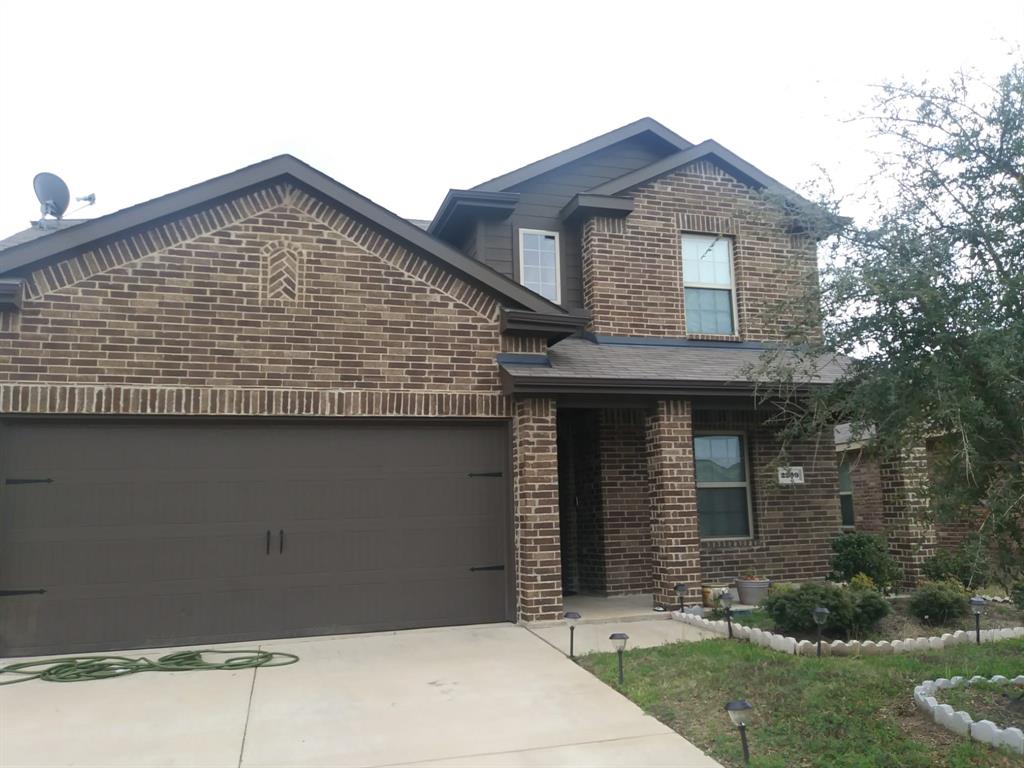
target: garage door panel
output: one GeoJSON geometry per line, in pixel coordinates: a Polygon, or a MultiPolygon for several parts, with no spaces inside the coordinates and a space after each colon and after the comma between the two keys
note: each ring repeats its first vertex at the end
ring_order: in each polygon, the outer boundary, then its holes
{"type": "Polygon", "coordinates": [[[509,532],[505,478],[470,478],[475,472],[505,472],[508,436],[504,424],[235,423],[48,422],[11,420],[0,426],[0,477],[52,479],[53,483],[0,485],[0,589],[48,589],[45,595],[0,599],[0,655],[146,646],[506,620],[511,572],[471,572],[470,566],[506,564],[509,532]]]}

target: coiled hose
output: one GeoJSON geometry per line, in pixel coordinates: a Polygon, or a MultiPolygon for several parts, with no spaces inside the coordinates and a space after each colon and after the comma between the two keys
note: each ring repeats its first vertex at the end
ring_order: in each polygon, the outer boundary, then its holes
{"type": "Polygon", "coordinates": [[[145,657],[134,658],[110,655],[65,657],[13,663],[0,667],[0,685],[8,685],[38,679],[53,682],[74,682],[109,678],[144,672],[174,672],[208,670],[236,670],[289,665],[297,662],[300,658],[294,654],[259,650],[224,650],[202,649],[180,651],[163,656],[154,661],[145,657]],[[216,662],[203,659],[204,654],[227,656],[223,661],[216,662]],[[7,675],[15,675],[15,679],[2,679],[7,675]]]}

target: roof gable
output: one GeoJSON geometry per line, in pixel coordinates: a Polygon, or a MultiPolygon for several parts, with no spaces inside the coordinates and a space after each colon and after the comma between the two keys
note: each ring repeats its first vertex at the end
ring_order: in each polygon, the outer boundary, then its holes
{"type": "Polygon", "coordinates": [[[693,145],[689,142],[652,118],[646,117],[534,162],[473,187],[472,191],[487,192],[501,192],[542,174],[546,173],[605,148],[634,137],[648,135],[664,144],[669,153],[672,149],[685,150],[693,145]]]}
{"type": "Polygon", "coordinates": [[[152,226],[161,219],[191,214],[229,198],[274,183],[290,181],[346,209],[437,264],[509,305],[549,314],[563,314],[565,310],[431,236],[419,227],[396,215],[290,155],[281,155],[242,169],[122,210],[9,248],[0,253],[0,275],[22,275],[26,269],[69,253],[74,253],[139,229],[152,226]]]}

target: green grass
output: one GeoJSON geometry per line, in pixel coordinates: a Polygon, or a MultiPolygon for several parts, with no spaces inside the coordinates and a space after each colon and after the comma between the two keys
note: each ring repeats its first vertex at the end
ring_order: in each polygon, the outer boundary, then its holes
{"type": "Polygon", "coordinates": [[[966,711],[975,720],[988,719],[1000,727],[1015,727],[1024,729],[1024,688],[1004,684],[990,683],[977,683],[972,685],[962,685],[941,690],[936,693],[936,699],[941,703],[948,703],[957,710],[966,711]]]}
{"type": "MultiPolygon", "coordinates": [[[[830,768],[920,768],[940,766],[951,768],[1022,768],[1024,759],[957,736],[933,724],[914,707],[912,689],[923,680],[942,677],[1002,674],[1010,678],[1024,672],[1024,639],[976,646],[963,645],[919,655],[815,659],[785,655],[741,642],[713,640],[627,651],[625,683],[622,692],[642,708],[729,767],[743,764],[738,736],[723,709],[725,701],[744,697],[755,706],[755,720],[749,731],[753,767],[760,768],[792,768],[796,766],[820,766],[830,768]]],[[[580,664],[617,689],[615,654],[593,654],[580,658],[580,664]]]]}

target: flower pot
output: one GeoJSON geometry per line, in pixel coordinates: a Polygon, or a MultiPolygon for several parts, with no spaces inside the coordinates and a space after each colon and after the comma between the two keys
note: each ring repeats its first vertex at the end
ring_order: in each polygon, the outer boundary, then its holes
{"type": "Polygon", "coordinates": [[[750,580],[738,579],[736,583],[737,590],[740,603],[746,605],[759,605],[762,600],[766,597],[771,583],[769,579],[750,580]]]}

